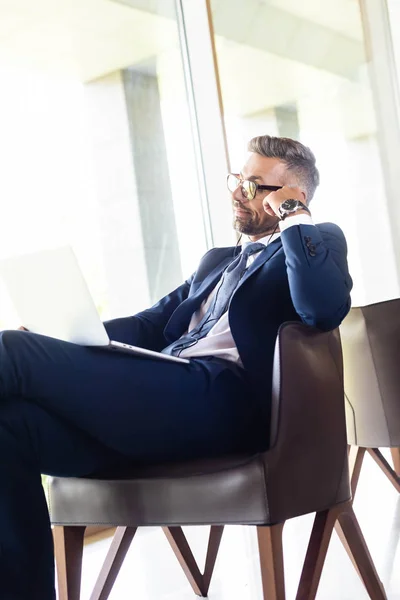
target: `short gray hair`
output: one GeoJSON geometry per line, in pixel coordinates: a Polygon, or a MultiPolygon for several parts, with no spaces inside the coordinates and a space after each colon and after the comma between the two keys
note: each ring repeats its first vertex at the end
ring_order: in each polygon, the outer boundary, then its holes
{"type": "Polygon", "coordinates": [[[294,174],[297,180],[307,193],[307,204],[311,201],[320,180],[315,157],[311,150],[298,141],[289,138],[265,135],[252,138],[248,145],[248,150],[266,157],[276,158],[282,161],[286,166],[288,171],[294,174]]]}

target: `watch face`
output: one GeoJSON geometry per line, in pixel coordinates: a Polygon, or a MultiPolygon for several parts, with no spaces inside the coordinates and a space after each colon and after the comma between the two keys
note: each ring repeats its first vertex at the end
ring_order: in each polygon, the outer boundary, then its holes
{"type": "Polygon", "coordinates": [[[287,199],[281,204],[281,208],[285,211],[291,211],[296,210],[299,204],[299,201],[295,199],[287,199]]]}

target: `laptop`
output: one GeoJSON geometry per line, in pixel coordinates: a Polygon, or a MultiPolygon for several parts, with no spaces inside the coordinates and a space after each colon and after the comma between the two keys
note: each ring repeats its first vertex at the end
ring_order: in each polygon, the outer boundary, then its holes
{"type": "Polygon", "coordinates": [[[14,257],[0,261],[0,275],[6,287],[23,326],[32,332],[85,346],[92,346],[148,358],[188,364],[189,360],[110,340],[98,313],[72,248],[66,246],[58,248],[14,257]]]}

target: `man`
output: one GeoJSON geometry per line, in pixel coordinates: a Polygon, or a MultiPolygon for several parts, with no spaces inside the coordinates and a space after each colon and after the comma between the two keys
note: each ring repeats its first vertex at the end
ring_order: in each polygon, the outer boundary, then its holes
{"type": "Polygon", "coordinates": [[[250,246],[212,249],[203,257],[195,274],[155,306],[132,317],[117,319],[105,324],[111,339],[190,358],[190,364],[156,361],[82,347],[22,331],[4,331],[0,335],[0,597],[4,600],[53,600],[54,585],[51,530],[39,473],[67,476],[81,476],[134,463],[182,460],[241,451],[263,451],[268,445],[270,387],[274,346],[278,328],[284,321],[297,320],[328,331],[338,326],[349,310],[351,282],[346,263],[346,243],[341,230],[333,224],[313,225],[308,205],[320,180],[312,152],[301,144],[289,139],[264,136],[250,140],[250,155],[240,175],[230,175],[227,182],[232,194],[236,231],[249,236],[250,246]]]}

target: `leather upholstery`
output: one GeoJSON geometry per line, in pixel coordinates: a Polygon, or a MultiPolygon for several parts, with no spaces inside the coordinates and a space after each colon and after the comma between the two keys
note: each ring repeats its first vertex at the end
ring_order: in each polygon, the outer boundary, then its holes
{"type": "Polygon", "coordinates": [[[385,447],[400,447],[400,298],[367,306],[352,308],[349,314],[341,325],[344,365],[344,382],[346,398],[346,415],[348,440],[349,444],[368,448],[385,447]]]}
{"type": "Polygon", "coordinates": [[[159,465],[152,467],[132,468],[129,472],[108,474],[91,478],[52,478],[49,489],[51,519],[54,524],[102,524],[135,526],[152,525],[219,524],[273,524],[302,514],[325,509],[350,498],[346,446],[346,437],[343,398],[342,358],[338,331],[323,332],[299,323],[286,323],[280,328],[276,344],[273,374],[271,447],[268,451],[254,455],[233,456],[173,465],[159,465]]]}

